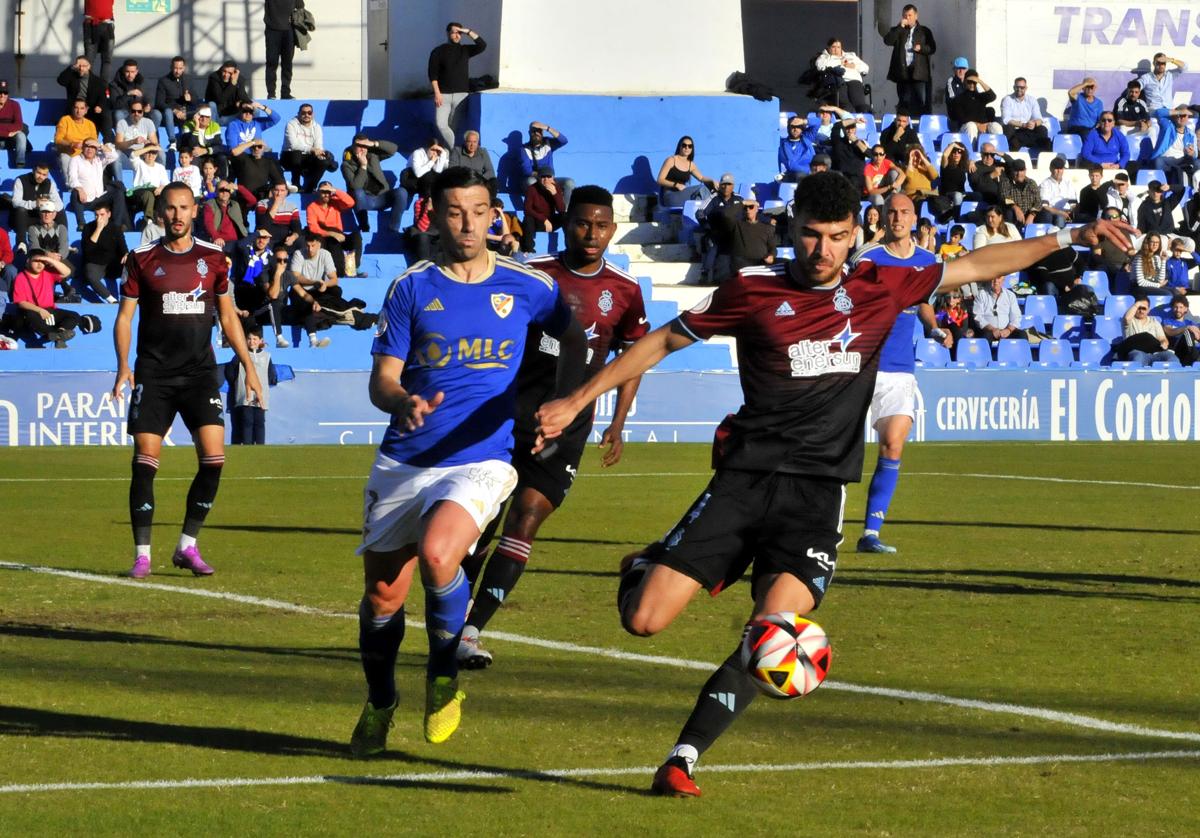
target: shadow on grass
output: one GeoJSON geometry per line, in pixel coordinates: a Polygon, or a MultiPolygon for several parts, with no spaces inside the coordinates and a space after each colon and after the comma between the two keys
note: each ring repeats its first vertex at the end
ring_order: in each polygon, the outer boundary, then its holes
{"type": "Polygon", "coordinates": [[[1013,571],[883,568],[879,569],[839,568],[836,584],[845,587],[896,588],[992,595],[1061,597],[1071,599],[1098,599],[1139,602],[1200,603],[1200,596],[1163,594],[1134,590],[1118,590],[1113,587],[1100,588],[1095,586],[1137,586],[1196,588],[1200,586],[1190,581],[1150,577],[1092,574],[1050,573],[1038,571],[1013,571]],[[1006,577],[1027,580],[1027,583],[998,581],[993,582],[956,580],[955,576],[970,577],[1006,577]],[[915,577],[942,577],[937,579],[915,577]]]}
{"type": "MultiPolygon", "coordinates": [[[[12,706],[0,705],[0,735],[40,738],[96,739],[105,741],[184,745],[220,750],[292,757],[317,757],[338,759],[363,765],[383,765],[396,762],[434,766],[448,772],[478,774],[480,780],[507,779],[531,780],[620,793],[647,794],[641,789],[576,777],[564,777],[549,773],[433,758],[397,751],[389,751],[369,762],[353,761],[346,744],[308,737],[235,728],[140,721],[12,706]]],[[[449,791],[503,793],[511,792],[512,788],[422,779],[325,775],[331,781],[352,784],[429,788],[449,791]]]]}
{"type": "Polygon", "coordinates": [[[154,645],[209,651],[226,651],[281,656],[356,662],[360,659],[357,650],[339,647],[327,648],[306,648],[227,644],[193,640],[178,639],[146,634],[65,626],[54,626],[24,623],[0,623],[0,636],[11,636],[74,642],[89,642],[154,645]]]}

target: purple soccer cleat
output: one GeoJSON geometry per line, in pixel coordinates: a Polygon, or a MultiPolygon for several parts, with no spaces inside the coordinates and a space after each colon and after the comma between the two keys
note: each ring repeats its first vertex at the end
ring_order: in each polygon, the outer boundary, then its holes
{"type": "Polygon", "coordinates": [[[128,577],[136,579],[143,579],[147,577],[151,574],[151,558],[147,555],[138,555],[132,567],[127,574],[128,577]]]}
{"type": "Polygon", "coordinates": [[[176,549],[172,559],[172,564],[176,567],[190,571],[197,576],[208,576],[214,573],[214,569],[204,562],[199,551],[196,546],[191,546],[182,550],[176,549]]]}

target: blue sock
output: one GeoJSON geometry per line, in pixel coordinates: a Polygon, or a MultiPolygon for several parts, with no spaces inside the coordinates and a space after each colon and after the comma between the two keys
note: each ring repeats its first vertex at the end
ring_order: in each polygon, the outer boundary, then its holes
{"type": "Polygon", "coordinates": [[[457,677],[458,668],[456,657],[457,648],[465,622],[466,610],[470,597],[470,586],[464,572],[460,566],[453,580],[444,586],[436,588],[426,586],[426,628],[429,641],[429,655],[426,676],[430,679],[441,676],[457,677]]]}
{"type": "Polygon", "coordinates": [[[397,655],[405,630],[405,612],[403,607],[391,615],[375,616],[368,599],[364,597],[360,603],[359,616],[359,647],[362,666],[368,685],[368,698],[373,707],[380,709],[391,707],[397,700],[394,672],[397,655]]]}
{"type": "Polygon", "coordinates": [[[864,534],[877,536],[882,529],[899,478],[900,460],[882,457],[878,458],[876,468],[869,486],[868,492],[864,525],[864,534]]]}

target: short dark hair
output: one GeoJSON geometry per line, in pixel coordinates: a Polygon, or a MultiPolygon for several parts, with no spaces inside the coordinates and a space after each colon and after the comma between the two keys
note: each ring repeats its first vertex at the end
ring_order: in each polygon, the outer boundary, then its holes
{"type": "Polygon", "coordinates": [[[478,171],[461,166],[454,166],[446,169],[435,178],[431,193],[431,197],[435,210],[440,204],[440,200],[445,191],[452,189],[467,188],[475,186],[481,186],[488,190],[489,200],[494,196],[493,183],[485,178],[478,171]]]}
{"type": "Polygon", "coordinates": [[[831,37],[827,42],[827,48],[832,46],[833,44],[841,42],[841,39],[837,37],[831,37]]]}
{"type": "Polygon", "coordinates": [[[804,217],[821,222],[834,222],[856,217],[860,207],[860,193],[847,177],[837,171],[827,171],[809,175],[801,180],[796,190],[793,201],[793,213],[796,218],[804,217]]]}
{"type": "Polygon", "coordinates": [[[685,157],[690,161],[694,159],[695,151],[695,141],[691,136],[685,135],[678,138],[674,153],[677,155],[681,153],[681,145],[686,140],[692,142],[692,148],[685,157]]]}
{"type": "Polygon", "coordinates": [[[911,118],[911,113],[907,108],[903,107],[897,107],[895,111],[895,116],[898,117],[903,116],[911,118]]]}
{"type": "Polygon", "coordinates": [[[911,11],[916,12],[918,11],[917,7],[913,4],[906,4],[902,10],[902,14],[911,11]]]}
{"type": "Polygon", "coordinates": [[[452,21],[446,24],[446,32],[451,32],[455,28],[465,28],[460,22],[452,21]]]}
{"type": "Polygon", "coordinates": [[[606,189],[596,185],[585,185],[574,188],[571,199],[567,208],[567,214],[571,215],[574,209],[580,205],[592,205],[605,207],[611,210],[613,206],[613,195],[606,189]]]}
{"type": "Polygon", "coordinates": [[[965,235],[965,227],[960,224],[952,225],[949,231],[949,236],[952,237],[955,235],[965,235]]]}
{"type": "Polygon", "coordinates": [[[172,64],[176,62],[186,63],[186,59],[181,55],[177,55],[171,58],[171,62],[172,64]]]}
{"type": "Polygon", "coordinates": [[[138,61],[132,58],[128,58],[122,63],[122,68],[133,66],[131,67],[138,67],[138,61]]]}
{"type": "Polygon", "coordinates": [[[310,229],[305,231],[303,236],[306,243],[316,242],[321,243],[322,241],[322,235],[310,229]]]}

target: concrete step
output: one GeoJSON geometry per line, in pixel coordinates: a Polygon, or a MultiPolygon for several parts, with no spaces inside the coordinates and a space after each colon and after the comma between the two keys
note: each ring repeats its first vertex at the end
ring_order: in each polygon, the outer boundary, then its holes
{"type": "Polygon", "coordinates": [[[688,263],[695,253],[689,245],[671,242],[669,243],[620,244],[610,246],[611,252],[627,254],[633,262],[641,262],[656,263],[661,262],[688,263]]]}
{"type": "Polygon", "coordinates": [[[686,282],[695,283],[699,281],[701,274],[701,265],[697,262],[660,262],[637,260],[631,261],[629,272],[638,277],[649,277],[655,287],[675,285],[686,282]]]}
{"type": "Polygon", "coordinates": [[[614,218],[619,222],[644,222],[649,220],[650,196],[629,194],[614,194],[614,218]]]}
{"type": "Polygon", "coordinates": [[[617,231],[612,239],[612,244],[633,244],[676,243],[678,235],[678,228],[672,223],[640,222],[622,222],[617,224],[617,231]]]}

